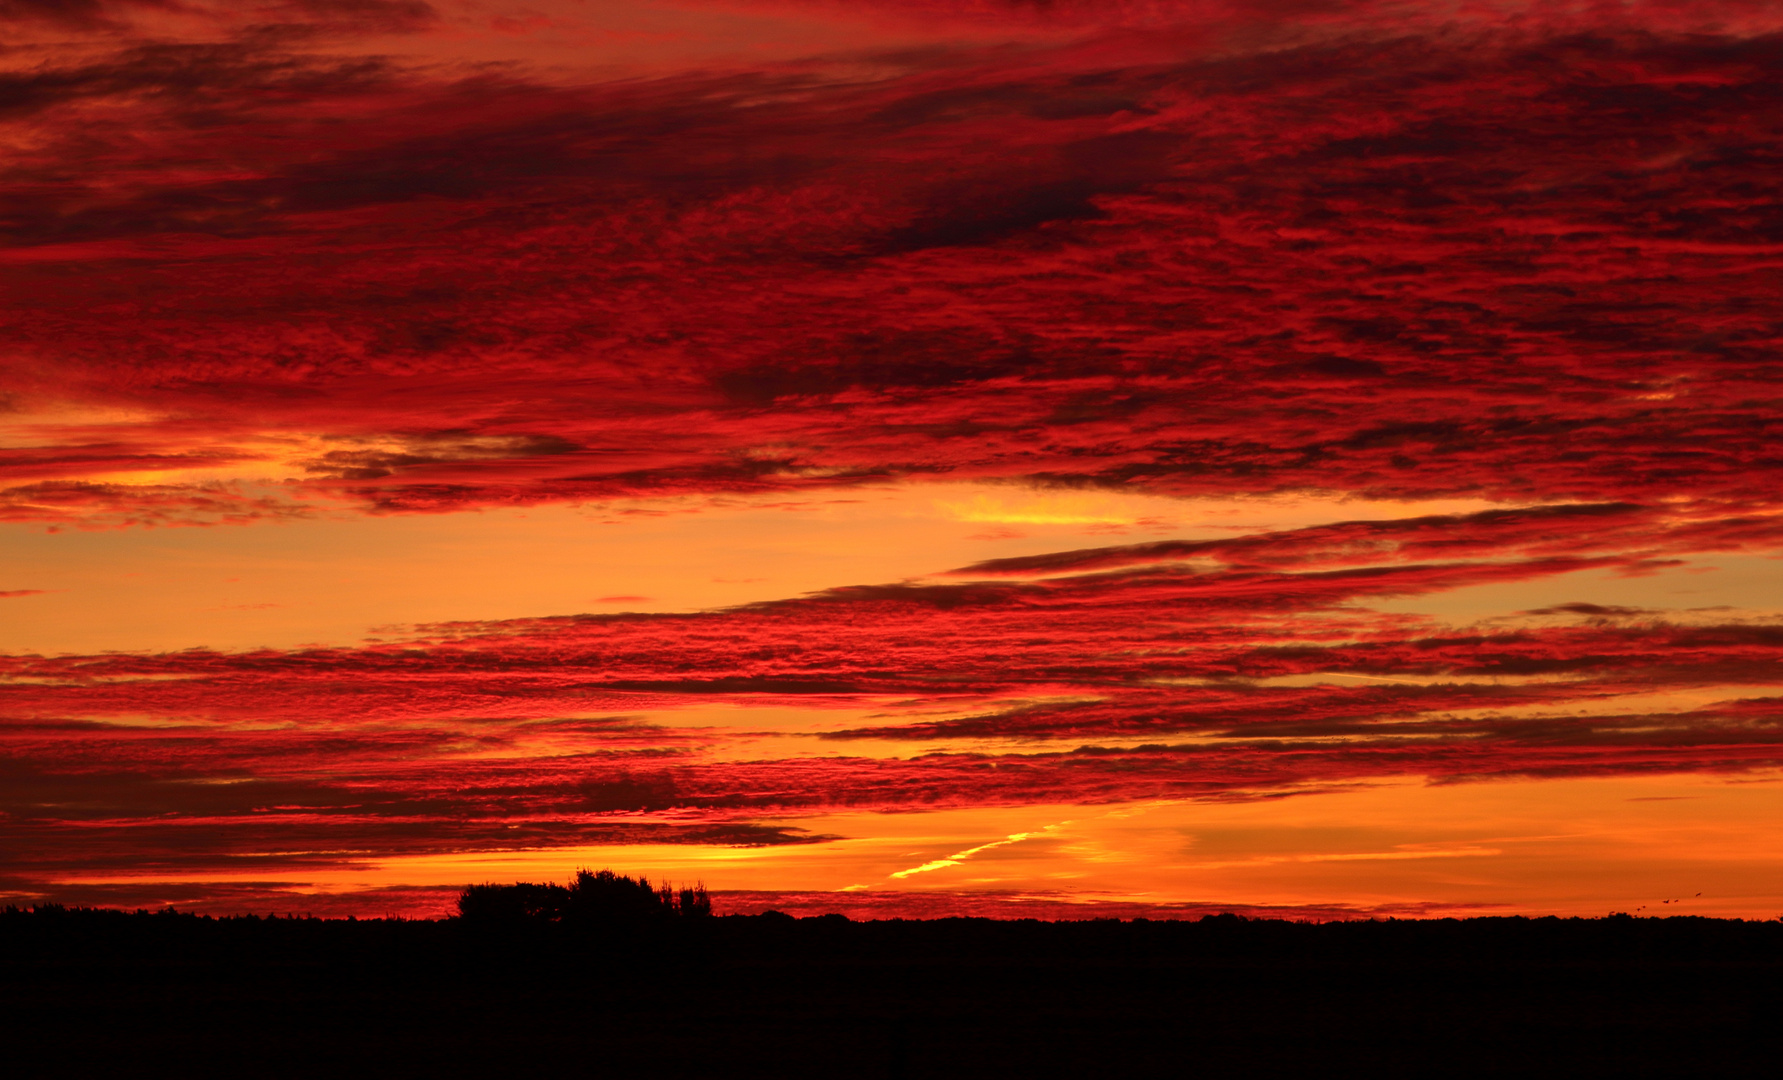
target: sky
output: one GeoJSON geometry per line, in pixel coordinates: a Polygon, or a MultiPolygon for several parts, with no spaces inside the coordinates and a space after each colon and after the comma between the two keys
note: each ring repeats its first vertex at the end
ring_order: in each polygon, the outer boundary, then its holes
{"type": "Polygon", "coordinates": [[[901,916],[1169,917],[1224,910],[1312,919],[1493,914],[1783,915],[1783,73],[1783,10],[1770,3],[1315,0],[0,0],[0,902],[437,916],[468,882],[565,879],[582,866],[709,886],[718,910],[901,916]]]}

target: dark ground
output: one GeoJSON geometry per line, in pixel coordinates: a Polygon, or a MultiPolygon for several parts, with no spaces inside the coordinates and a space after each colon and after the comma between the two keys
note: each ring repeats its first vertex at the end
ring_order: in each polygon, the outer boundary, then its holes
{"type": "Polygon", "coordinates": [[[1779,1075],[1783,1060],[1783,924],[1700,919],[1487,919],[1313,925],[1219,917],[1198,922],[849,922],[839,917],[727,916],[628,931],[548,925],[475,926],[463,922],[213,919],[167,913],[15,911],[0,914],[0,1071],[5,1076],[520,1076],[778,1077],[1103,1076],[1509,1075],[1626,1076],[1779,1075]]]}

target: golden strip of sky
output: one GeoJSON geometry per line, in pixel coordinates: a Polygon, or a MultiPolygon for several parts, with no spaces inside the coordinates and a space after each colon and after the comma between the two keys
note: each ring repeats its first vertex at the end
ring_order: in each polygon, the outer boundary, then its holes
{"type": "Polygon", "coordinates": [[[1004,484],[911,482],[794,496],[668,498],[596,505],[554,505],[448,514],[372,515],[325,507],[314,518],[229,526],[45,532],[42,526],[0,525],[5,560],[0,589],[36,592],[2,599],[8,618],[0,622],[0,651],[49,653],[208,648],[231,649],[356,643],[380,628],[420,623],[624,611],[689,611],[795,596],[837,586],[911,580],[987,559],[1160,538],[1220,538],[1344,519],[1466,513],[1492,504],[1466,498],[1401,502],[1306,498],[1199,499],[1107,492],[1048,492],[1004,484]]]}
{"type": "MultiPolygon", "coordinates": [[[[1309,788],[1288,796],[1252,800],[1146,802],[1123,805],[1043,805],[892,814],[844,813],[786,819],[782,822],[847,840],[767,848],[683,845],[618,845],[396,858],[308,874],[307,890],[334,892],[407,886],[455,886],[467,881],[562,880],[581,867],[613,866],[679,881],[701,880],[714,889],[979,892],[1049,897],[1064,893],[1085,901],[1286,906],[1345,905],[1361,910],[1425,904],[1457,913],[1600,915],[1616,910],[1774,919],[1783,905],[1783,778],[1775,770],[1740,776],[1677,775],[1430,785],[1400,781],[1309,788]]],[[[152,876],[92,875],[80,881],[146,884],[152,876]]],[[[198,876],[211,883],[248,882],[250,873],[198,876]]]]}

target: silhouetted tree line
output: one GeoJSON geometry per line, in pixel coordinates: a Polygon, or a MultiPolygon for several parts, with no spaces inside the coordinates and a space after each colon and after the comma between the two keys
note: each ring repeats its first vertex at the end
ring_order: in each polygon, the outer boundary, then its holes
{"type": "Polygon", "coordinates": [[[1509,917],[1309,923],[1221,914],[1190,920],[1103,919],[1055,922],[977,918],[853,921],[839,914],[798,918],[778,912],[714,916],[703,888],[672,889],[611,873],[580,872],[569,884],[474,885],[460,893],[459,919],[347,919],[254,915],[212,916],[167,910],[135,912],[44,904],[0,907],[0,970],[18,963],[188,963],[235,958],[270,964],[308,963],[324,956],[423,968],[452,957],[493,956],[520,963],[536,946],[540,958],[592,941],[605,950],[632,938],[653,948],[684,948],[683,957],[720,956],[737,963],[781,963],[792,957],[955,964],[980,962],[1138,964],[1211,960],[1272,966],[1367,963],[1426,968],[1478,964],[1624,968],[1630,965],[1751,966],[1783,971],[1783,919],[1752,921],[1684,916],[1641,918],[1620,914],[1604,918],[1509,917]],[[512,937],[482,932],[503,927],[546,931],[512,937]]]}
{"type": "Polygon", "coordinates": [[[596,873],[583,869],[566,885],[530,883],[472,885],[465,888],[458,899],[458,915],[468,922],[488,924],[538,922],[586,925],[635,926],[709,917],[713,910],[704,884],[675,889],[666,882],[654,888],[646,877],[632,878],[604,869],[596,873]]]}
{"type": "Polygon", "coordinates": [[[481,886],[464,891],[466,918],[354,920],[127,911],[43,905],[0,909],[0,1078],[129,1075],[305,1077],[343,1071],[478,1079],[518,1072],[561,1073],[563,1061],[600,1061],[600,1071],[742,1078],[1177,1075],[1190,1060],[1210,1075],[1370,1075],[1765,1076],[1783,1056],[1783,922],[1672,918],[1410,920],[1312,924],[1218,914],[1193,921],[851,920],[837,914],[800,918],[776,912],[705,916],[700,894],[592,872],[564,885],[481,886]],[[609,905],[656,924],[574,924],[572,893],[592,912],[609,905]]]}

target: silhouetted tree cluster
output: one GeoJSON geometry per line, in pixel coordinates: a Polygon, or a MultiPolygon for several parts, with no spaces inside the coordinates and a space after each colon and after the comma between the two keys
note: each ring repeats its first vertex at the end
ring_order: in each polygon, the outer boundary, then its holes
{"type": "Polygon", "coordinates": [[[468,922],[491,923],[547,922],[586,925],[641,925],[711,916],[711,902],[703,884],[675,889],[666,882],[654,888],[646,877],[633,878],[605,869],[594,873],[583,868],[567,885],[530,883],[472,885],[465,888],[458,899],[459,916],[468,922]]]}

